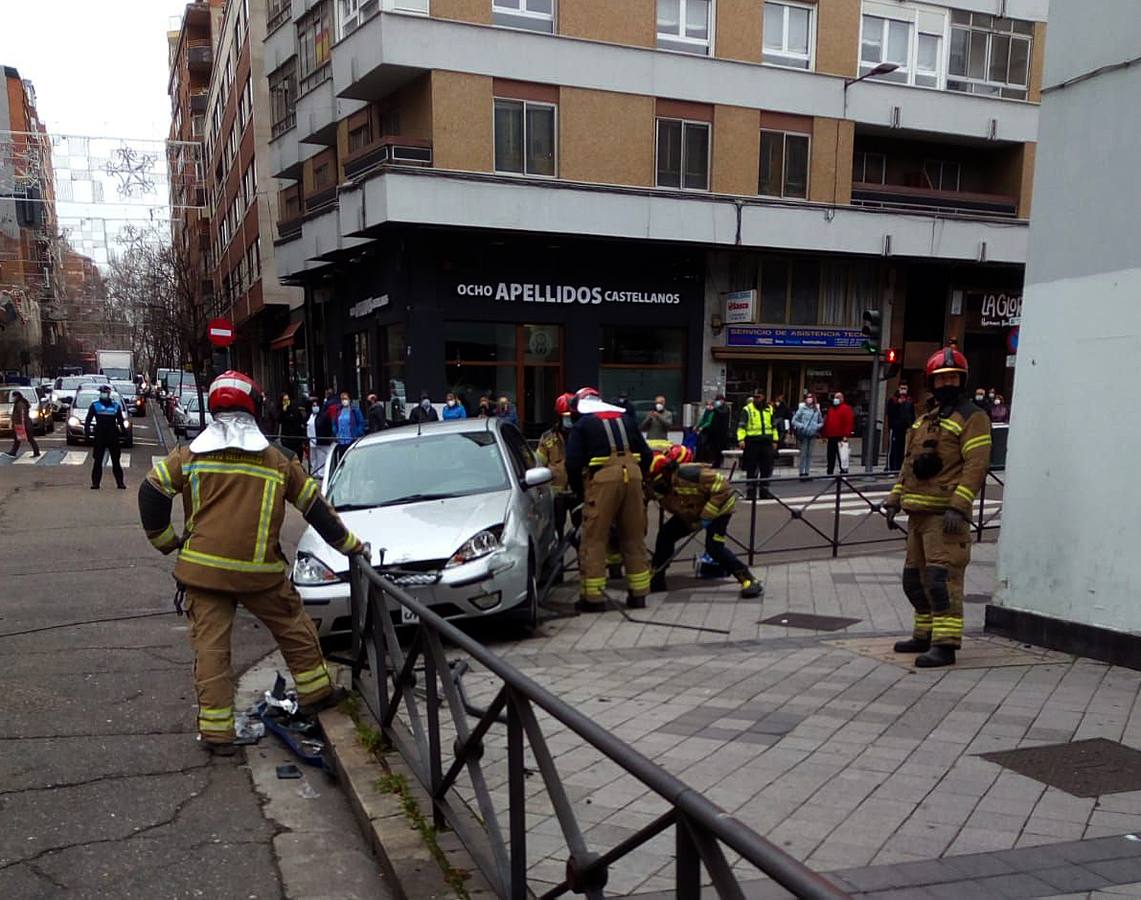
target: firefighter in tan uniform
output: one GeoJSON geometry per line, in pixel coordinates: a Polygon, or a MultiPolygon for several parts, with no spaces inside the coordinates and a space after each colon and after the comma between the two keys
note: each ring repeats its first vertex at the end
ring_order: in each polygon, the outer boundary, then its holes
{"type": "Polygon", "coordinates": [[[198,732],[207,749],[224,756],[234,753],[234,714],[229,640],[238,603],[255,615],[274,636],[292,673],[302,713],[310,714],[333,703],[336,697],[314,626],[286,575],[288,567],[279,543],[286,503],[293,504],[330,545],[346,555],[364,552],[364,545],[347,530],[295,456],[268,443],[254,420],[259,387],[243,374],[230,371],[219,376],[210,386],[208,406],[215,420],[189,447],[181,446],[151,469],[139,492],[140,516],[150,542],[164,554],[179,551],[173,575],[184,592],[190,639],[195,651],[194,677],[198,704],[198,732]],[[172,502],[181,495],[185,514],[185,532],[179,537],[171,523],[172,502]]]}
{"type": "Polygon", "coordinates": [[[570,498],[566,465],[566,442],[571,426],[571,403],[575,395],[565,393],[557,398],[555,408],[557,418],[553,426],[540,437],[536,454],[539,464],[549,468],[552,473],[551,485],[554,491],[555,518],[558,537],[562,539],[570,498]]]}
{"type": "Polygon", "coordinates": [[[937,404],[910,427],[900,479],[883,505],[890,527],[895,527],[894,519],[901,509],[908,512],[907,552],[902,577],[903,590],[914,608],[913,638],[895,643],[896,653],[919,653],[915,664],[920,667],[938,667],[953,664],[962,639],[964,573],[970,558],[970,523],[975,499],[985,480],[990,458],[991,432],[989,416],[969,399],[965,391],[968,368],[966,358],[955,349],[945,348],[932,355],[925,366],[928,384],[937,404]]]}
{"type": "Polygon", "coordinates": [[[655,455],[650,467],[649,493],[671,517],[658,531],[652,563],[651,592],[667,591],[664,569],[674,552],[677,541],[700,529],[705,531],[705,552],[741,584],[741,598],[756,598],[763,595],[763,588],[759,580],[726,545],[726,534],[737,497],[725,477],[707,465],[692,463],[688,448],[673,444],[664,454],[655,455]]]}
{"type": "Polygon", "coordinates": [[[566,462],[569,485],[574,493],[583,499],[583,533],[579,552],[581,595],[576,607],[581,612],[600,612],[605,610],[603,592],[606,584],[607,542],[611,525],[616,524],[628,589],[627,606],[633,609],[644,609],[651,578],[645,546],[646,509],[643,497],[643,478],[650,465],[652,453],[631,418],[620,408],[603,403],[594,388],[583,388],[576,394],[574,414],[578,417],[568,439],[566,462]]]}

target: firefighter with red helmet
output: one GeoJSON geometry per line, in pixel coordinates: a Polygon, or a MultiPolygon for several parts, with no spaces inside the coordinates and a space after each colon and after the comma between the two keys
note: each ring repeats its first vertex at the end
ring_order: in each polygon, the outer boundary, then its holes
{"type": "Polygon", "coordinates": [[[642,485],[653,455],[640,431],[622,408],[603,403],[594,388],[583,388],[576,394],[571,406],[576,422],[567,440],[566,463],[569,487],[583,501],[583,532],[579,551],[581,595],[576,608],[583,612],[599,612],[605,609],[603,594],[607,578],[607,541],[612,523],[616,525],[628,588],[627,607],[635,609],[644,608],[651,577],[645,546],[646,514],[642,485]]]}
{"type": "Polygon", "coordinates": [[[229,370],[212,381],[208,402],[213,421],[189,446],[180,446],[151,469],[139,491],[140,518],[151,544],[165,555],[177,551],[174,576],[185,596],[185,606],[195,658],[194,670],[200,741],[215,754],[230,755],[234,752],[235,725],[229,637],[239,603],[264,624],[278,642],[293,677],[302,712],[310,713],[330,705],[337,697],[314,628],[286,574],[289,568],[279,543],[287,503],[292,504],[331,546],[349,556],[367,551],[359,539],[349,532],[292,453],[269,443],[258,427],[256,417],[260,388],[244,374],[229,370]],[[170,521],[173,499],[182,497],[185,526],[180,536],[170,521]]]}
{"type": "Polygon", "coordinates": [[[673,554],[677,541],[698,530],[705,530],[705,552],[741,584],[741,598],[755,598],[763,596],[763,588],[758,578],[727,547],[726,536],[736,497],[726,478],[707,465],[692,462],[692,453],[682,445],[672,445],[663,454],[655,455],[650,467],[649,482],[651,495],[671,516],[658,531],[652,563],[653,571],[651,590],[655,592],[667,590],[664,570],[673,554]]]}
{"type": "Polygon", "coordinates": [[[557,398],[555,404],[556,419],[553,425],[540,437],[536,454],[539,464],[548,467],[552,473],[551,485],[555,492],[555,514],[558,537],[562,538],[568,505],[568,481],[566,465],[566,440],[572,426],[571,415],[571,404],[575,396],[570,393],[564,393],[557,398]]]}
{"type": "Polygon", "coordinates": [[[912,638],[894,644],[898,653],[918,653],[917,667],[938,667],[953,664],[963,636],[963,577],[970,558],[970,524],[975,500],[985,480],[990,461],[991,433],[989,416],[972,403],[966,392],[968,362],[960,351],[948,346],[932,355],[926,363],[927,384],[935,399],[931,408],[910,427],[900,478],[883,505],[890,528],[901,509],[908,514],[907,552],[902,577],[903,590],[914,608],[914,625],[912,638]]]}

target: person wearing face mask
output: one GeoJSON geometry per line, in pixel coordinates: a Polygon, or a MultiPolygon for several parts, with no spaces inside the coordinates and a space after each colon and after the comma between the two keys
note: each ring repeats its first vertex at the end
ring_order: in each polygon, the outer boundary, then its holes
{"type": "Polygon", "coordinates": [[[519,423],[517,412],[506,395],[501,395],[498,399],[497,405],[494,412],[495,416],[518,427],[519,423]]]}
{"type": "Polygon", "coordinates": [[[901,510],[908,512],[907,549],[902,578],[903,589],[914,609],[913,637],[893,645],[896,653],[919,653],[915,663],[919,667],[939,667],[953,664],[962,641],[964,572],[970,558],[970,527],[974,501],[982,486],[989,466],[992,440],[990,418],[970,400],[964,390],[969,368],[965,356],[950,347],[934,353],[925,366],[928,384],[934,395],[934,406],[911,426],[900,478],[883,504],[889,529],[901,510]]]}
{"type": "Polygon", "coordinates": [[[907,385],[901,383],[893,396],[888,400],[886,413],[889,435],[888,472],[898,472],[902,465],[908,431],[915,420],[915,405],[909,394],[907,385]]]}
{"type": "MultiPolygon", "coordinates": [[[[820,435],[827,441],[827,474],[833,475],[840,459],[840,445],[847,442],[854,430],[855,416],[851,406],[845,402],[844,395],[838,391],[831,399],[832,406],[826,413],[820,435]]],[[[841,474],[846,474],[848,470],[846,466],[840,465],[841,474]]]]}
{"type": "Polygon", "coordinates": [[[368,411],[366,419],[366,427],[368,433],[374,433],[387,429],[386,404],[379,402],[377,395],[371,392],[368,396],[368,411]]]}
{"type": "Polygon", "coordinates": [[[651,447],[655,447],[653,442],[661,442],[668,446],[669,431],[673,424],[673,416],[671,411],[666,408],[666,399],[664,395],[657,395],[653,407],[642,420],[640,427],[651,447]]]}
{"type": "Polygon", "coordinates": [[[352,405],[351,397],[347,391],[342,391],[340,397],[340,409],[337,414],[334,427],[336,442],[333,453],[334,466],[343,453],[354,441],[365,433],[365,421],[360,409],[352,405]]]}
{"type": "Polygon", "coordinates": [[[413,424],[421,424],[427,422],[439,421],[439,416],[432,404],[429,396],[426,392],[422,392],[418,406],[413,409],[409,416],[409,422],[413,424]]]}
{"type": "Polygon", "coordinates": [[[119,489],[125,489],[124,475],[120,460],[121,437],[126,428],[122,406],[118,401],[113,399],[110,386],[105,384],[99,387],[98,399],[89,406],[84,426],[86,434],[94,443],[92,477],[91,489],[99,489],[101,480],[105,453],[109,454],[116,483],[119,489]]]}
{"type": "MultiPolygon", "coordinates": [[[[759,387],[754,390],[751,400],[743,406],[738,420],[737,437],[739,448],[743,451],[742,460],[748,482],[746,498],[753,501],[757,495],[757,477],[763,480],[771,477],[778,446],[779,436],[774,424],[772,407],[768,404],[765,390],[759,387]]],[[[767,487],[762,486],[760,497],[765,500],[769,495],[767,487]]]]}
{"type": "Polygon", "coordinates": [[[298,458],[302,455],[306,436],[305,431],[305,418],[302,406],[293,402],[289,394],[285,393],[281,398],[280,431],[280,444],[298,458]]]}
{"type": "Polygon", "coordinates": [[[309,471],[312,476],[319,478],[323,476],[329,448],[325,442],[323,432],[329,428],[329,420],[327,415],[323,413],[323,405],[315,396],[310,402],[309,410],[310,414],[306,426],[309,450],[309,471]]]}
{"type": "Polygon", "coordinates": [[[996,394],[993,401],[993,405],[990,411],[990,417],[993,424],[1008,424],[1010,413],[1004,397],[1000,394],[996,394]]]}
{"type": "Polygon", "coordinates": [[[799,454],[799,475],[802,480],[810,478],[811,461],[813,445],[823,426],[823,417],[813,393],[807,391],[804,399],[791,419],[791,429],[798,442],[799,454]]]}
{"type": "Polygon", "coordinates": [[[447,392],[445,400],[445,406],[442,417],[444,421],[451,420],[467,419],[467,413],[464,405],[459,402],[456,396],[453,392],[447,392]]]}

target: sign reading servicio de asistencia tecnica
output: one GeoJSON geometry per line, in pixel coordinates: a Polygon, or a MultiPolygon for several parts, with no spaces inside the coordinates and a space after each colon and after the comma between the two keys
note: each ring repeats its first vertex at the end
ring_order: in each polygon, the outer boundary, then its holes
{"type": "Polygon", "coordinates": [[[457,296],[487,299],[492,301],[596,305],[607,303],[676,305],[681,303],[681,295],[677,292],[657,292],[613,290],[601,286],[499,282],[495,283],[461,283],[456,286],[457,296]]]}

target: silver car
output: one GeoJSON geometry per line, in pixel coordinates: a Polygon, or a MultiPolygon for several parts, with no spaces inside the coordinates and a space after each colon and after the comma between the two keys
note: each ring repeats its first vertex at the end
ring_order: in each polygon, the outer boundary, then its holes
{"type": "MultiPolygon", "coordinates": [[[[350,447],[325,483],[325,493],[348,527],[372,548],[372,563],[388,570],[393,580],[447,619],[511,613],[533,628],[538,616],[538,584],[553,562],[556,545],[550,470],[539,466],[518,429],[497,419],[469,419],[395,428],[363,437],[350,447]]],[[[322,637],[350,629],[348,559],[328,545],[309,527],[300,540],[291,577],[322,637]]],[[[390,600],[390,611],[397,624],[414,621],[407,610],[390,600]]]]}

